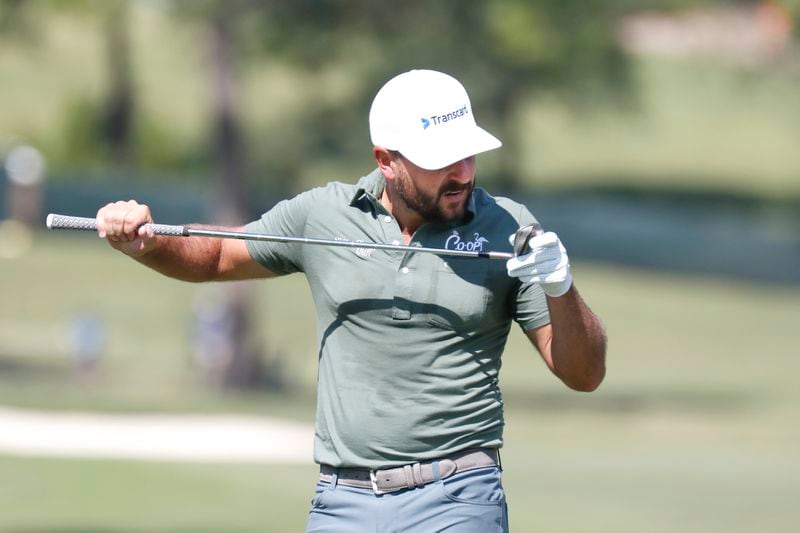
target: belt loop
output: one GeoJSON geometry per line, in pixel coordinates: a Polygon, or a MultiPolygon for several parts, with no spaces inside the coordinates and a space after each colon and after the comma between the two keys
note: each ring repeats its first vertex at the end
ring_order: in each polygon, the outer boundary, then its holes
{"type": "Polygon", "coordinates": [[[499,448],[497,449],[496,449],[498,465],[498,469],[502,472],[503,470],[501,457],[499,448]]]}
{"type": "Polygon", "coordinates": [[[414,463],[412,466],[412,475],[415,487],[423,487],[425,484],[421,469],[421,463],[414,463]]]}
{"type": "Polygon", "coordinates": [[[332,490],[336,488],[338,483],[338,477],[339,469],[337,468],[332,471],[329,489],[332,490]]]}
{"type": "Polygon", "coordinates": [[[439,467],[439,461],[437,460],[433,460],[431,464],[432,468],[432,472],[434,480],[437,483],[441,481],[441,475],[439,467]]]}
{"type": "Polygon", "coordinates": [[[416,488],[416,480],[414,476],[413,469],[411,465],[404,465],[403,470],[405,478],[406,486],[408,488],[416,488]]]}

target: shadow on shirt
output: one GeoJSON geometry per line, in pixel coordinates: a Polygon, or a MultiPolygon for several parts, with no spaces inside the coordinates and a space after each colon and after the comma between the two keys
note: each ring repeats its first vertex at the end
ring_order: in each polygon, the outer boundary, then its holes
{"type": "MultiPolygon", "coordinates": [[[[464,309],[467,298],[457,298],[460,308],[456,309],[431,302],[415,302],[403,298],[383,299],[372,298],[351,300],[340,304],[337,310],[337,318],[327,326],[321,338],[318,359],[322,357],[328,339],[340,327],[349,320],[368,314],[372,316],[365,319],[381,322],[374,327],[386,328],[387,335],[394,334],[402,335],[404,330],[410,328],[429,328],[440,331],[448,329],[465,338],[475,334],[488,314],[487,302],[482,294],[480,302],[474,301],[466,306],[474,308],[465,313],[464,309]]],[[[403,343],[402,337],[398,337],[397,342],[403,343]]],[[[481,288],[484,292],[489,293],[489,289],[481,288]]]]}

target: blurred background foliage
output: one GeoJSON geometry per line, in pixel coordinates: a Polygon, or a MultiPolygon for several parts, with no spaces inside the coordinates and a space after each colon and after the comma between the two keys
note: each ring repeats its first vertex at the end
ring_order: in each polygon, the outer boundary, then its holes
{"type": "Polygon", "coordinates": [[[2,2],[0,68],[5,90],[0,105],[0,143],[23,139],[45,152],[51,180],[107,180],[114,176],[153,180],[174,179],[211,184],[218,169],[214,160],[215,84],[223,83],[235,93],[232,114],[241,148],[243,180],[250,192],[284,196],[333,179],[349,180],[368,171],[371,165],[366,117],[372,94],[392,74],[419,66],[450,71],[469,88],[478,119],[505,141],[504,150],[481,158],[480,179],[510,192],[533,187],[552,189],[589,186],[705,190],[773,197],[799,194],[800,156],[793,147],[798,135],[800,108],[794,95],[799,75],[795,40],[796,2],[477,0],[390,3],[361,0],[335,1],[80,1],[12,0],[2,2]],[[212,29],[222,21],[230,30],[225,36],[231,49],[225,82],[215,81],[214,69],[220,66],[212,29]],[[662,43],[671,26],[686,42],[662,43]],[[717,13],[723,16],[702,35],[703,24],[717,13]]]}

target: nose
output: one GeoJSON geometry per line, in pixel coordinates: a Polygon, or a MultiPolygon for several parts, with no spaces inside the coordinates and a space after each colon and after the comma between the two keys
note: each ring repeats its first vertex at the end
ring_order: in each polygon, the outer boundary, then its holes
{"type": "Polygon", "coordinates": [[[451,178],[463,183],[468,183],[473,179],[475,167],[475,157],[471,156],[454,163],[448,167],[448,176],[451,178]]]}

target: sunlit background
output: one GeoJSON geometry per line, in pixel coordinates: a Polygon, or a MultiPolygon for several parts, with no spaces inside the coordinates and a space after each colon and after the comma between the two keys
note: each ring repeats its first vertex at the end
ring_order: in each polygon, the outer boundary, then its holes
{"type": "Polygon", "coordinates": [[[91,217],[106,202],[133,198],[150,205],[157,222],[239,224],[253,219],[280,200],[329,181],[353,182],[373,169],[366,116],[374,92],[395,73],[422,66],[449,72],[466,84],[478,122],[504,140],[503,149],[478,157],[478,182],[492,193],[521,200],[569,249],[576,285],[609,329],[608,376],[599,391],[588,395],[569,391],[551,375],[516,329],[508,343],[501,379],[506,405],[505,479],[512,531],[607,532],[795,532],[800,522],[800,330],[800,3],[796,1],[620,0],[454,0],[387,2],[376,0],[74,0],[1,0],[0,16],[0,531],[65,533],[302,531],[317,472],[311,456],[316,382],[316,329],[310,296],[302,275],[255,283],[193,285],[164,278],[116,253],[93,234],[46,231],[43,219],[51,212],[91,217]]]}

